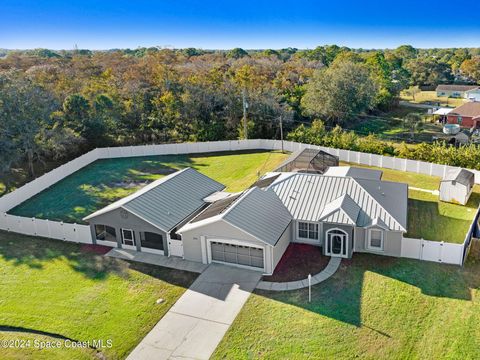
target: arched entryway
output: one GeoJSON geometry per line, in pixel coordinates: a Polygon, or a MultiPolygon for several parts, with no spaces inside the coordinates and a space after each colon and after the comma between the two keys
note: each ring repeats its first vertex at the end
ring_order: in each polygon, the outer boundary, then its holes
{"type": "Polygon", "coordinates": [[[342,257],[347,258],[348,251],[347,247],[348,241],[348,233],[341,229],[337,228],[333,228],[326,231],[325,247],[325,254],[334,257],[342,257]]]}

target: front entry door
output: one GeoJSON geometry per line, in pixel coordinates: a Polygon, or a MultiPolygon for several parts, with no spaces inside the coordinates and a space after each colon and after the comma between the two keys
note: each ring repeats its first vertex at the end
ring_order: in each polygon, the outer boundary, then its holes
{"type": "Polygon", "coordinates": [[[136,250],[135,242],[135,238],[133,230],[129,229],[121,229],[122,235],[122,248],[134,250],[136,250]]]}
{"type": "Polygon", "coordinates": [[[325,254],[334,257],[342,257],[346,258],[347,254],[348,234],[344,231],[340,229],[331,229],[326,232],[326,245],[325,254]]]}

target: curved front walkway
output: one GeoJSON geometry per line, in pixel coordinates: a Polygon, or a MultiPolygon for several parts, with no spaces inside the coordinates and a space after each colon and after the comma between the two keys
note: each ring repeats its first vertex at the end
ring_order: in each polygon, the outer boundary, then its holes
{"type": "MultiPolygon", "coordinates": [[[[276,282],[260,281],[256,288],[263,290],[276,291],[297,290],[303,288],[308,287],[308,279],[301,280],[288,282],[276,282]]],[[[313,275],[311,281],[311,285],[315,285],[324,281],[332,276],[338,269],[340,265],[341,261],[341,257],[331,257],[331,258],[325,269],[315,275],[313,275]]]]}

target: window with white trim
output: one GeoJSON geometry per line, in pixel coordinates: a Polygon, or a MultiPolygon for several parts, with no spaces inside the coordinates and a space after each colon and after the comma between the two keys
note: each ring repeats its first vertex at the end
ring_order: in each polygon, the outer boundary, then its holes
{"type": "Polygon", "coordinates": [[[314,240],[318,240],[318,224],[316,223],[298,222],[298,237],[300,238],[314,240]]]}
{"type": "Polygon", "coordinates": [[[379,251],[383,251],[384,249],[384,233],[382,230],[376,229],[369,229],[368,232],[368,239],[367,248],[371,250],[379,251]]]}

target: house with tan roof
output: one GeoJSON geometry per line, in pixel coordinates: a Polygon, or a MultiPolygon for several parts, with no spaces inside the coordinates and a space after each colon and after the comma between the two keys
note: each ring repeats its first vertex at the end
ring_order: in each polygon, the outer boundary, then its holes
{"type": "Polygon", "coordinates": [[[468,98],[467,96],[467,92],[470,91],[480,89],[480,86],[476,85],[459,85],[451,84],[453,85],[446,84],[442,84],[437,86],[436,91],[438,97],[443,97],[464,98],[468,98]]]}

